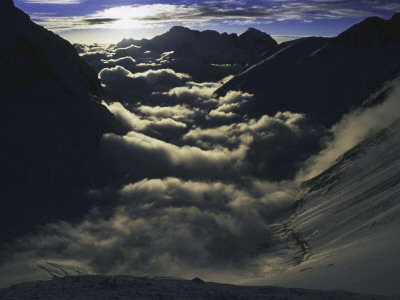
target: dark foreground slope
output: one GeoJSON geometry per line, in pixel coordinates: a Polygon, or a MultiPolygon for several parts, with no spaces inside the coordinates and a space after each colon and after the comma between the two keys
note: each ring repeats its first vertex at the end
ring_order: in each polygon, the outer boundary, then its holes
{"type": "Polygon", "coordinates": [[[343,300],[352,299],[368,300],[399,299],[398,297],[388,297],[372,295],[366,295],[340,291],[329,291],[311,290],[292,288],[288,289],[276,287],[260,287],[238,286],[224,284],[210,283],[205,283],[197,278],[191,281],[175,279],[122,276],[108,277],[110,276],[78,276],[72,277],[68,276],[63,278],[57,278],[50,281],[41,281],[21,284],[0,290],[0,299],[13,299],[17,300],[22,299],[99,299],[205,299],[209,300],[218,299],[315,299],[321,300],[324,299],[339,299],[343,300]]]}
{"type": "Polygon", "coordinates": [[[376,17],[368,19],[350,28],[335,38],[305,38],[281,44],[264,54],[253,67],[238,75],[218,90],[216,94],[223,95],[230,90],[241,90],[255,94],[255,101],[247,113],[258,114],[272,114],[278,111],[286,110],[305,113],[317,122],[329,126],[336,122],[347,111],[379,88],[387,81],[395,77],[400,71],[400,39],[398,28],[400,28],[400,14],[396,14],[388,21],[376,17]]]}
{"type": "Polygon", "coordinates": [[[62,214],[68,210],[72,211],[80,205],[78,197],[70,198],[77,185],[82,185],[85,181],[81,168],[83,161],[92,153],[104,132],[119,131],[119,125],[110,112],[94,99],[101,91],[101,86],[97,76],[79,56],[76,51],[69,43],[58,36],[31,22],[27,15],[15,7],[11,0],[1,0],[0,5],[0,73],[0,134],[2,138],[2,146],[0,150],[1,186],[1,239],[6,239],[25,224],[51,217],[57,211],[62,214]]]}

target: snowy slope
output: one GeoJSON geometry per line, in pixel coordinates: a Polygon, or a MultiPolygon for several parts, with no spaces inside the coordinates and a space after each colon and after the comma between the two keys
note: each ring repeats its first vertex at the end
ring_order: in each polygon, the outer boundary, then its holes
{"type": "Polygon", "coordinates": [[[288,289],[276,287],[248,287],[204,282],[197,278],[191,281],[185,280],[162,278],[154,278],[123,276],[70,276],[62,278],[57,278],[50,281],[42,281],[25,283],[3,289],[0,290],[0,299],[13,299],[17,300],[30,299],[118,299],[205,299],[211,300],[216,299],[312,299],[318,300],[329,299],[340,299],[344,300],[351,299],[370,300],[399,299],[396,297],[388,297],[369,295],[364,295],[341,291],[325,291],[298,289],[288,289]]]}
{"type": "Polygon", "coordinates": [[[298,244],[299,251],[298,255],[299,263],[280,273],[267,274],[262,279],[243,281],[248,284],[267,284],[322,289],[341,289],[369,293],[400,295],[400,272],[400,260],[398,254],[400,238],[400,124],[398,123],[373,135],[346,153],[330,168],[319,176],[303,184],[303,188],[309,190],[298,203],[296,210],[291,219],[284,224],[298,244]]]}

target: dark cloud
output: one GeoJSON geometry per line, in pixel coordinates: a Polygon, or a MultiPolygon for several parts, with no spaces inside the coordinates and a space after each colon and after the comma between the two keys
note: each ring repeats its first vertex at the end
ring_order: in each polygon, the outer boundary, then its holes
{"type": "Polygon", "coordinates": [[[176,86],[184,85],[190,78],[190,76],[186,74],[175,72],[174,70],[170,69],[149,70],[141,73],[133,73],[118,64],[117,66],[110,68],[105,68],[100,71],[99,77],[105,85],[105,89],[111,96],[129,100],[130,97],[137,98],[153,91],[160,92],[167,91],[176,86]]]}
{"type": "Polygon", "coordinates": [[[133,44],[126,47],[116,47],[115,52],[114,58],[128,57],[132,57],[136,60],[140,62],[141,62],[150,58],[154,56],[151,53],[139,46],[133,44]]]}
{"type": "Polygon", "coordinates": [[[328,0],[324,1],[309,1],[305,3],[286,1],[277,1],[267,4],[263,1],[248,7],[232,4],[228,5],[224,4],[188,6],[182,6],[174,12],[165,12],[141,18],[139,19],[143,21],[164,21],[224,19],[256,19],[279,20],[326,19],[333,19],[347,17],[364,17],[378,14],[382,16],[389,17],[396,11],[400,9],[400,5],[395,1],[383,1],[377,2],[364,0],[362,1],[333,1],[328,0]]]}
{"type": "Polygon", "coordinates": [[[121,19],[115,18],[94,18],[92,19],[85,19],[84,22],[90,25],[110,24],[115,22],[121,19]]]}
{"type": "Polygon", "coordinates": [[[249,18],[247,17],[256,18],[267,17],[272,15],[272,13],[267,13],[262,9],[258,7],[242,8],[224,8],[220,6],[214,5],[216,6],[206,6],[186,7],[189,9],[190,7],[192,14],[188,14],[189,11],[170,13],[162,13],[152,16],[144,17],[139,20],[146,21],[157,21],[180,20],[200,19],[207,18],[235,18],[239,17],[244,18],[249,18]]]}
{"type": "MultiPolygon", "coordinates": [[[[242,273],[244,266],[258,256],[266,252],[274,243],[269,225],[288,207],[293,200],[291,193],[282,192],[281,186],[255,181],[246,188],[230,184],[208,181],[186,181],[176,178],[164,178],[138,181],[111,192],[114,209],[105,217],[94,209],[87,219],[75,225],[64,223],[52,224],[45,227],[40,234],[19,240],[18,245],[19,254],[9,258],[9,264],[20,264],[28,261],[39,264],[45,261],[76,266],[91,273],[133,274],[138,275],[156,274],[181,277],[194,276],[197,271],[212,278],[213,274],[228,272],[242,273]]],[[[91,193],[105,196],[105,192],[98,190],[91,193]]]]}
{"type": "Polygon", "coordinates": [[[119,136],[112,134],[104,136],[100,144],[99,153],[94,157],[93,176],[96,177],[99,183],[115,183],[126,182],[126,180],[139,180],[145,178],[158,178],[168,176],[175,176],[183,178],[229,178],[233,179],[238,176],[242,165],[242,161],[246,153],[246,146],[244,145],[232,150],[225,149],[203,150],[194,146],[177,146],[143,134],[132,131],[125,136],[119,136]],[[102,161],[100,166],[96,161],[102,161]]]}
{"type": "Polygon", "coordinates": [[[120,66],[127,70],[131,72],[135,72],[136,66],[136,60],[131,57],[120,57],[122,58],[112,59],[103,59],[101,60],[103,68],[112,68],[118,66],[120,66]]]}

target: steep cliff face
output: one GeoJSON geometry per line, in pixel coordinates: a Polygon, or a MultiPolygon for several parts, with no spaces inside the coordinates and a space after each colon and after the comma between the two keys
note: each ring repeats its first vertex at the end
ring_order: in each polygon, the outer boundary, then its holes
{"type": "Polygon", "coordinates": [[[400,72],[400,37],[398,32],[399,22],[399,14],[395,14],[389,21],[377,18],[369,18],[347,30],[335,38],[306,38],[280,44],[267,53],[251,68],[238,75],[217,91],[217,95],[223,95],[230,90],[241,90],[256,94],[253,106],[246,112],[252,114],[272,114],[278,111],[287,110],[304,113],[319,123],[329,126],[336,122],[345,112],[377,90],[386,82],[400,72]]]}
{"type": "MultiPolygon", "coordinates": [[[[118,123],[110,112],[95,99],[101,92],[101,85],[95,73],[79,56],[74,48],[65,40],[30,21],[27,15],[15,7],[11,0],[2,0],[0,4],[0,90],[1,109],[0,114],[0,135],[2,139],[2,146],[0,150],[0,157],[2,196],[3,209],[0,218],[7,226],[1,226],[3,237],[15,229],[18,218],[16,213],[21,206],[29,207],[26,211],[42,211],[41,214],[46,215],[46,209],[52,206],[57,207],[53,203],[66,202],[57,209],[63,211],[69,200],[68,193],[87,181],[82,172],[82,165],[86,159],[94,150],[103,133],[120,130],[118,123]]],[[[22,216],[22,218],[42,218],[37,214],[33,216],[22,216]]]]}

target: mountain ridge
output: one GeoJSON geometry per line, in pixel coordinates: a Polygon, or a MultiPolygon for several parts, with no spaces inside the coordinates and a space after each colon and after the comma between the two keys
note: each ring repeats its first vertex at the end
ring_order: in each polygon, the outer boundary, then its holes
{"type": "Polygon", "coordinates": [[[2,171],[0,184],[4,194],[3,204],[8,209],[1,212],[1,242],[13,237],[15,233],[29,228],[32,218],[42,222],[58,215],[70,214],[74,209],[78,210],[87,205],[80,201],[79,191],[88,181],[82,171],[82,166],[86,158],[95,151],[104,132],[123,132],[122,126],[106,107],[99,103],[97,96],[102,94],[100,82],[96,74],[80,57],[71,44],[57,35],[32,22],[29,16],[14,6],[13,2],[1,0],[0,25],[8,30],[0,31],[0,68],[5,71],[0,73],[0,99],[3,107],[0,113],[0,133],[3,138],[4,145],[0,150],[0,164],[2,171]],[[27,208],[27,212],[24,216],[19,214],[21,207],[27,208]]]}
{"type": "Polygon", "coordinates": [[[372,18],[355,25],[338,36],[333,38],[304,38],[280,44],[268,52],[255,65],[236,76],[215,92],[215,96],[224,96],[228,90],[239,90],[254,94],[255,98],[246,113],[255,114],[272,114],[278,111],[287,110],[304,113],[312,119],[326,126],[330,126],[337,121],[357,103],[363,100],[400,72],[400,59],[397,54],[400,49],[400,36],[396,30],[399,21],[399,14],[395,14],[389,21],[372,18]],[[378,28],[370,28],[370,22],[379,24],[378,28]]]}
{"type": "Polygon", "coordinates": [[[184,44],[190,45],[194,49],[196,49],[198,55],[205,63],[228,64],[238,63],[243,66],[251,59],[262,54],[265,51],[276,46],[277,42],[269,35],[253,28],[249,28],[247,31],[240,35],[235,34],[219,33],[213,30],[208,30],[202,31],[194,30],[181,26],[173,26],[170,30],[165,33],[148,40],[148,39],[137,40],[131,39],[124,39],[116,46],[123,47],[127,47],[132,45],[136,45],[143,48],[143,52],[147,50],[161,52],[175,51],[184,44]]]}

